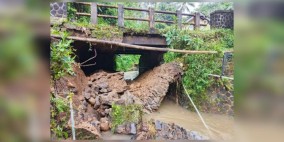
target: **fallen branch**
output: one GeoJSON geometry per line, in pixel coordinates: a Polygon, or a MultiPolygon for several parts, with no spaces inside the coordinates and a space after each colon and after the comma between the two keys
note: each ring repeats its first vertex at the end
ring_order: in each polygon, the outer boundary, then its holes
{"type": "MultiPolygon", "coordinates": [[[[115,45],[119,47],[132,48],[132,49],[147,50],[153,51],[168,52],[172,52],[188,54],[215,54],[218,52],[216,51],[201,51],[183,50],[176,49],[164,48],[151,47],[145,46],[133,45],[124,43],[111,41],[101,40],[93,38],[86,38],[82,37],[68,36],[70,37],[66,37],[69,39],[83,41],[91,42],[96,43],[101,43],[106,44],[115,45]]],[[[51,35],[51,37],[60,38],[62,38],[58,35],[51,35]]]]}
{"type": "Polygon", "coordinates": [[[81,64],[81,66],[87,62],[95,58],[96,58],[97,54],[96,50],[93,51],[95,51],[95,55],[87,60],[79,64],[81,64]]]}
{"type": "Polygon", "coordinates": [[[91,64],[83,65],[79,65],[82,67],[92,66],[97,64],[95,63],[91,64]]]}

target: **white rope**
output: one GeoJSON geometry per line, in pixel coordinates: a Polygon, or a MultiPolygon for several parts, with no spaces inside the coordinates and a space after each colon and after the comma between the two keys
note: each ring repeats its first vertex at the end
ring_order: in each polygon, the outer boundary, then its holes
{"type": "Polygon", "coordinates": [[[205,122],[203,118],[199,112],[197,108],[189,95],[185,87],[184,88],[184,84],[183,87],[187,95],[195,109],[202,122],[205,127],[209,132],[210,135],[210,130],[208,126],[205,122]]]}
{"type": "Polygon", "coordinates": [[[210,127],[206,124],[203,118],[197,108],[189,94],[186,89],[184,85],[183,84],[183,89],[184,89],[188,97],[195,109],[203,124],[207,130],[210,137],[211,136],[212,138],[213,134],[210,132],[212,131],[216,133],[221,134],[221,132],[210,127]]]}
{"type": "Polygon", "coordinates": [[[71,118],[72,132],[73,140],[76,140],[75,135],[75,131],[74,120],[73,109],[72,102],[72,98],[71,97],[69,103],[70,101],[70,106],[71,118]]]}

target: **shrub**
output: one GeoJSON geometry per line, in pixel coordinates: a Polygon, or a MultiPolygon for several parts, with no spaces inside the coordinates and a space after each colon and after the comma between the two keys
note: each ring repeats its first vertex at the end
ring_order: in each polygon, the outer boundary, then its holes
{"type": "Polygon", "coordinates": [[[136,64],[137,66],[139,63],[139,61],[140,55],[117,55],[115,61],[116,59],[116,70],[119,71],[128,71],[134,68],[136,64]]]}
{"type": "Polygon", "coordinates": [[[170,48],[180,49],[195,50],[209,50],[218,51],[218,54],[196,54],[188,55],[169,52],[164,55],[164,60],[167,62],[176,61],[183,62],[184,68],[183,83],[192,98],[199,108],[203,104],[201,103],[208,101],[206,93],[207,89],[214,81],[209,79],[208,74],[221,74],[222,56],[223,56],[222,52],[228,48],[233,48],[233,31],[229,30],[220,29],[207,31],[199,31],[181,30],[174,28],[169,28],[164,31],[164,35],[170,48]]]}
{"type": "Polygon", "coordinates": [[[141,106],[136,104],[122,105],[112,104],[111,118],[112,120],[112,131],[114,131],[117,126],[122,124],[131,122],[136,123],[138,123],[142,118],[142,108],[141,106]]]}
{"type": "Polygon", "coordinates": [[[70,44],[74,41],[70,40],[67,40],[68,33],[64,32],[60,33],[62,39],[57,42],[53,42],[51,45],[51,61],[50,65],[52,76],[53,79],[56,80],[63,76],[67,74],[73,75],[74,74],[72,66],[75,64],[75,56],[73,53],[73,49],[70,44]]]}
{"type": "Polygon", "coordinates": [[[55,135],[57,139],[58,137],[59,139],[63,138],[66,139],[68,136],[68,134],[65,129],[68,120],[69,112],[69,108],[68,103],[64,98],[56,97],[52,96],[54,95],[49,95],[51,96],[50,100],[51,104],[50,114],[51,113],[50,127],[51,133],[55,135]],[[61,115],[64,114],[66,115],[61,115]]]}

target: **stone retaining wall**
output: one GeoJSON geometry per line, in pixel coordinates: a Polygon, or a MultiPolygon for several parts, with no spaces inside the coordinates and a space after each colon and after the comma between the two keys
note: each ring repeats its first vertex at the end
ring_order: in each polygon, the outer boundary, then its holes
{"type": "Polygon", "coordinates": [[[210,24],[212,29],[217,28],[226,28],[233,29],[234,27],[234,14],[232,10],[217,10],[210,14],[210,24]]]}
{"type": "Polygon", "coordinates": [[[67,17],[67,3],[61,2],[52,2],[54,3],[50,3],[50,16],[54,17],[58,17],[65,18],[67,17]]]}
{"type": "Polygon", "coordinates": [[[218,78],[214,78],[214,83],[208,90],[208,95],[211,102],[211,104],[209,104],[207,110],[209,110],[212,112],[230,115],[234,115],[234,100],[233,85],[233,81],[231,80],[229,80],[225,82],[222,82],[225,84],[221,84],[221,80],[218,78]]]}
{"type": "MultiPolygon", "coordinates": [[[[214,80],[213,84],[207,89],[207,93],[206,94],[208,98],[208,101],[204,101],[200,106],[200,111],[203,112],[211,113],[224,114],[232,116],[234,115],[234,100],[233,85],[233,81],[231,80],[226,81],[226,83],[222,84],[220,79],[215,77],[211,77],[213,78],[209,78],[214,80]]],[[[178,98],[178,103],[182,106],[186,108],[188,108],[191,106],[192,106],[189,99],[187,95],[182,92],[180,93],[183,95],[179,95],[178,98]]],[[[180,88],[181,90],[183,89],[181,88],[180,88]]]]}

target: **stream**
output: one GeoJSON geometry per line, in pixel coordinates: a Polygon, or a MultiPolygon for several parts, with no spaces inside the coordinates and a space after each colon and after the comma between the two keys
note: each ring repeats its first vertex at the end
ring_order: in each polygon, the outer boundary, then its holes
{"type": "Polygon", "coordinates": [[[145,114],[143,117],[148,120],[150,119],[159,120],[168,123],[174,123],[188,130],[196,131],[201,134],[207,136],[211,139],[216,140],[229,140],[233,138],[233,129],[234,121],[233,117],[227,116],[228,115],[213,114],[205,113],[201,113],[206,123],[209,127],[211,130],[211,135],[209,135],[207,129],[205,128],[196,112],[189,111],[186,109],[180,106],[174,102],[167,99],[164,99],[160,106],[158,111],[150,114],[145,114]]]}
{"type": "MultiPolygon", "coordinates": [[[[233,117],[232,117],[225,115],[202,113],[201,113],[206,123],[210,128],[211,130],[211,134],[209,135],[207,130],[202,123],[196,112],[189,111],[186,109],[182,107],[167,99],[164,99],[158,111],[150,114],[145,114],[143,115],[143,119],[148,120],[153,119],[168,123],[174,123],[188,130],[196,131],[197,132],[214,140],[231,140],[233,137],[233,127],[234,121],[233,117]]],[[[101,133],[104,140],[130,140],[132,136],[130,135],[114,134],[110,131],[109,131],[101,133]]]]}

